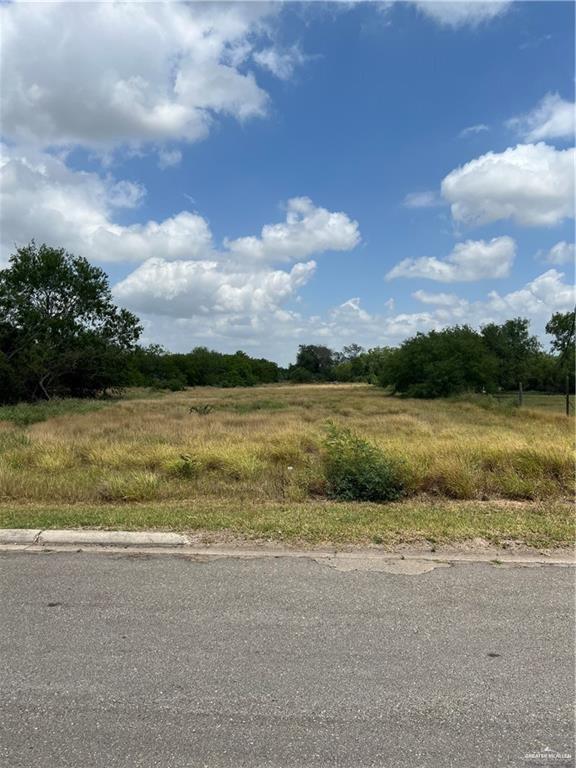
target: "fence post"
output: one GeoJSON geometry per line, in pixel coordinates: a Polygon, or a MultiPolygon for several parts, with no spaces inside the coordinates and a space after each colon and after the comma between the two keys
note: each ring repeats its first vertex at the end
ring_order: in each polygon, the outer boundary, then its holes
{"type": "Polygon", "coordinates": [[[518,405],[521,406],[523,405],[523,389],[522,384],[523,383],[519,382],[518,395],[518,405]]]}
{"type": "Polygon", "coordinates": [[[570,379],[569,375],[566,375],[565,401],[565,410],[566,416],[570,416],[570,379]]]}

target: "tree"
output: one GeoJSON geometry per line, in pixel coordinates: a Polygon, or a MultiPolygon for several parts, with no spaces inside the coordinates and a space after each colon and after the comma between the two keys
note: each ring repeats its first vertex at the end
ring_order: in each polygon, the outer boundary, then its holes
{"type": "Polygon", "coordinates": [[[386,364],[380,375],[380,385],[391,386],[393,391],[413,397],[422,397],[427,398],[444,397],[468,391],[490,391],[495,388],[496,374],[496,360],[487,350],[479,333],[466,326],[458,326],[439,331],[432,331],[427,334],[420,333],[404,342],[399,348],[390,351],[386,357],[386,364]]]}
{"type": "Polygon", "coordinates": [[[300,345],[298,351],[296,362],[296,367],[308,371],[314,379],[321,380],[326,380],[330,378],[334,362],[334,354],[332,350],[327,347],[320,345],[300,345]]]}
{"type": "Polygon", "coordinates": [[[561,358],[567,359],[574,356],[575,338],[576,313],[573,311],[565,313],[554,313],[545,327],[546,333],[554,337],[551,343],[552,349],[559,354],[561,358]]]}
{"type": "Polygon", "coordinates": [[[563,376],[568,376],[573,388],[574,385],[575,363],[575,339],[576,315],[575,311],[564,313],[554,313],[545,327],[546,333],[553,336],[551,344],[552,350],[558,354],[558,366],[563,376]]]}
{"type": "Polygon", "coordinates": [[[356,343],[351,344],[343,347],[341,355],[343,359],[347,361],[351,361],[357,358],[365,352],[364,348],[356,343]]]}
{"type": "Polygon", "coordinates": [[[28,246],[20,248],[11,256],[8,267],[0,271],[0,316],[3,325],[0,331],[1,376],[0,391],[6,399],[27,398],[50,398],[57,395],[93,395],[110,387],[122,386],[129,383],[129,373],[125,361],[125,354],[134,348],[141,332],[139,321],[133,314],[113,304],[107,276],[100,268],[92,266],[86,259],[43,244],[38,247],[33,240],[28,246]],[[16,397],[6,395],[7,381],[10,377],[17,382],[16,397]]]}
{"type": "Polygon", "coordinates": [[[525,384],[533,361],[542,351],[540,343],[536,337],[531,335],[529,331],[529,320],[521,318],[516,318],[499,325],[492,323],[482,327],[482,336],[487,349],[498,359],[498,386],[506,390],[516,389],[521,381],[525,384]]]}

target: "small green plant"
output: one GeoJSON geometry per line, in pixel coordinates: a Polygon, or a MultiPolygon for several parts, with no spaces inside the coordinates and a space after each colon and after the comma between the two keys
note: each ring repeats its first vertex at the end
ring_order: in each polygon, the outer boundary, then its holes
{"type": "Polygon", "coordinates": [[[200,468],[197,459],[193,456],[189,454],[182,454],[179,458],[170,468],[170,473],[178,477],[189,479],[193,478],[197,476],[200,468]]]}
{"type": "Polygon", "coordinates": [[[214,410],[214,406],[210,404],[199,404],[197,405],[192,405],[189,409],[189,413],[195,413],[199,415],[204,416],[210,414],[214,410]]]}
{"type": "Polygon", "coordinates": [[[398,465],[386,456],[375,446],[347,429],[328,424],[328,436],[325,441],[326,450],[325,469],[328,495],[333,498],[345,501],[393,501],[401,496],[403,488],[398,465]]]}

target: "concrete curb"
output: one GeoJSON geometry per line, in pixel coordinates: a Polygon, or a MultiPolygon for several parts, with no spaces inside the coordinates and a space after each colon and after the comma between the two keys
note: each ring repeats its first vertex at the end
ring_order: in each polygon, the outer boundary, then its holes
{"type": "Polygon", "coordinates": [[[37,543],[39,537],[42,532],[42,529],[0,529],[0,544],[20,544],[24,545],[37,543]]]}
{"type": "Polygon", "coordinates": [[[134,547],[180,547],[189,544],[188,538],[180,534],[168,532],[87,530],[83,529],[54,530],[0,529],[0,544],[13,545],[56,545],[134,547]]]}
{"type": "Polygon", "coordinates": [[[469,552],[445,549],[435,552],[420,551],[404,552],[382,550],[340,551],[333,549],[319,549],[299,550],[275,545],[256,547],[243,544],[233,547],[213,545],[200,545],[184,534],[150,531],[113,531],[80,529],[48,530],[36,529],[0,529],[0,550],[39,552],[46,551],[78,551],[114,552],[119,550],[139,552],[145,551],[150,554],[178,554],[200,560],[227,558],[247,559],[270,558],[308,559],[334,566],[341,570],[356,570],[359,566],[363,569],[378,570],[383,562],[399,564],[403,561],[425,563],[490,563],[496,566],[536,566],[543,565],[576,566],[576,560],[565,553],[543,552],[510,553],[500,550],[469,552]]]}

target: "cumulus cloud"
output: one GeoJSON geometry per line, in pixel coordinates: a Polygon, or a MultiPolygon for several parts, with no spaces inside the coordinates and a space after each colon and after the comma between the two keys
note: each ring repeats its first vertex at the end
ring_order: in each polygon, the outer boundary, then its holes
{"type": "Polygon", "coordinates": [[[563,281],[564,274],[554,269],[550,269],[518,290],[509,293],[502,296],[496,292],[490,292],[486,307],[500,318],[507,318],[520,315],[535,319],[547,319],[552,312],[559,311],[567,311],[573,308],[575,299],[575,293],[574,286],[563,281]]]}
{"type": "Polygon", "coordinates": [[[158,315],[167,315],[179,318],[191,318],[195,316],[221,314],[243,315],[258,314],[274,310],[310,279],[316,266],[314,261],[294,265],[290,272],[265,269],[250,273],[235,265],[223,264],[216,261],[169,261],[152,257],[114,287],[114,294],[119,302],[137,311],[158,315]]]}
{"type": "Polygon", "coordinates": [[[565,264],[574,263],[576,253],[575,248],[575,244],[564,241],[560,241],[553,246],[545,253],[540,253],[539,255],[542,260],[552,264],[560,265],[565,264]]]}
{"type": "Polygon", "coordinates": [[[33,235],[38,241],[59,244],[96,262],[125,262],[144,261],[157,255],[166,260],[247,260],[251,263],[300,261],[328,250],[351,250],[360,240],[358,224],[342,212],[332,212],[317,206],[307,197],[288,200],[286,222],[264,226],[260,237],[249,237],[226,241],[227,248],[216,249],[207,220],[194,211],[182,211],[160,221],[151,220],[123,226],[114,221],[119,208],[136,208],[145,195],[144,187],[129,181],[115,181],[112,177],[70,169],[61,159],[46,153],[31,153],[26,156],[4,147],[0,160],[0,204],[1,244],[4,257],[16,246],[26,244],[33,235]]]}
{"type": "Polygon", "coordinates": [[[434,257],[410,258],[402,260],[385,276],[387,280],[401,277],[410,278],[423,278],[445,283],[468,282],[491,278],[502,278],[508,276],[516,254],[516,245],[514,240],[506,235],[487,241],[468,241],[457,244],[449,255],[443,260],[434,257]]]}
{"type": "Polygon", "coordinates": [[[558,93],[548,93],[533,110],[526,114],[507,120],[507,126],[516,131],[525,141],[534,142],[549,139],[574,139],[575,129],[575,104],[561,98],[558,93]]]}
{"type": "Polygon", "coordinates": [[[453,1],[445,0],[414,0],[414,5],[425,15],[441,25],[453,28],[461,28],[466,26],[475,27],[488,22],[506,13],[511,5],[511,0],[491,0],[484,2],[480,0],[476,1],[458,0],[453,1]]]}
{"type": "Polygon", "coordinates": [[[552,226],[573,215],[575,149],[558,150],[544,143],[519,145],[499,153],[490,152],[456,169],[446,176],[442,183],[442,195],[451,205],[452,216],[456,222],[477,225],[508,219],[525,226],[552,226]]]}
{"type": "Polygon", "coordinates": [[[573,306],[576,297],[574,287],[561,272],[551,269],[530,281],[517,290],[502,294],[492,291],[485,298],[475,301],[470,301],[452,294],[417,291],[412,295],[418,300],[431,306],[427,311],[404,312],[393,315],[371,314],[362,308],[359,300],[354,298],[352,308],[349,301],[332,311],[325,320],[315,320],[314,328],[310,327],[310,334],[321,333],[325,343],[329,343],[336,348],[346,343],[357,342],[365,347],[393,345],[417,333],[465,323],[477,328],[491,322],[501,323],[515,316],[527,317],[533,323],[533,331],[543,336],[545,324],[553,312],[569,311],[573,306]]]}
{"type": "MultiPolygon", "coordinates": [[[[145,327],[145,341],[162,343],[171,348],[184,351],[198,344],[206,344],[231,352],[239,348],[246,348],[285,364],[293,361],[299,343],[322,343],[339,350],[345,344],[358,343],[366,348],[397,344],[416,333],[463,323],[478,327],[490,322],[503,322],[511,317],[520,315],[533,321],[533,331],[543,336],[545,324],[552,313],[571,310],[575,301],[574,287],[564,279],[564,274],[551,269],[514,291],[503,294],[492,292],[479,301],[472,301],[450,294],[436,294],[417,291],[415,298],[431,306],[423,311],[405,311],[394,314],[394,304],[385,301],[386,313],[370,313],[358,297],[345,301],[322,316],[308,316],[268,303],[269,309],[250,313],[217,313],[187,317],[141,314],[145,327]]],[[[184,310],[189,311],[189,304],[184,301],[184,310]]]]}
{"type": "Polygon", "coordinates": [[[267,62],[277,61],[277,74],[285,77],[295,53],[277,53],[265,34],[267,20],[279,11],[274,3],[54,3],[4,3],[0,6],[3,58],[11,66],[2,68],[1,95],[3,135],[14,141],[45,147],[52,145],[80,145],[102,150],[124,144],[135,146],[179,140],[194,142],[206,136],[217,115],[230,115],[239,120],[262,116],[266,113],[268,97],[247,66],[250,55],[262,54],[267,62]]]}
{"type": "Polygon", "coordinates": [[[25,245],[33,235],[40,242],[55,243],[95,261],[141,261],[160,253],[165,259],[193,259],[204,258],[212,253],[212,237],[207,222],[195,212],[184,211],[158,222],[151,220],[147,222],[123,226],[113,222],[118,208],[135,208],[146,193],[140,185],[124,180],[117,183],[111,176],[104,177],[95,173],[71,170],[58,158],[42,152],[25,156],[5,148],[0,160],[0,223],[2,253],[5,257],[16,246],[25,245]]]}
{"type": "Polygon", "coordinates": [[[274,329],[275,338],[288,336],[302,326],[298,315],[282,306],[297,295],[298,289],[309,281],[314,274],[315,262],[307,257],[332,249],[352,249],[360,240],[358,225],[345,214],[316,206],[308,197],[294,198],[288,202],[285,222],[264,226],[259,237],[228,241],[228,246],[217,247],[207,221],[196,212],[182,211],[160,221],[149,220],[134,224],[117,224],[118,211],[136,209],[146,193],[142,186],[126,180],[117,181],[110,175],[71,170],[62,159],[44,152],[30,152],[26,157],[16,150],[3,147],[0,158],[2,259],[17,246],[27,243],[32,235],[40,242],[56,243],[95,262],[142,263],[113,288],[117,301],[141,314],[146,325],[147,340],[157,340],[177,349],[185,338],[217,339],[221,349],[234,339],[253,347],[274,329]],[[173,321],[170,339],[162,336],[166,323],[160,319],[170,317],[173,321]],[[295,262],[288,270],[269,266],[275,262],[295,262]]]}
{"type": "Polygon", "coordinates": [[[314,253],[332,250],[336,251],[351,250],[360,242],[359,224],[342,212],[332,212],[317,206],[307,197],[297,197],[288,201],[285,222],[264,226],[259,237],[251,236],[225,241],[226,248],[237,257],[255,261],[284,262],[307,258],[314,253]]]}

